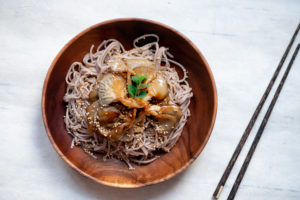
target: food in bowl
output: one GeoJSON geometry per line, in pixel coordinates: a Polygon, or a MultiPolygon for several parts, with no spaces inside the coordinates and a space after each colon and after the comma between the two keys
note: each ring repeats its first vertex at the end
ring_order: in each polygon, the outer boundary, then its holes
{"type": "Polygon", "coordinates": [[[73,136],[71,147],[75,145],[79,146],[86,152],[96,159],[98,154],[104,154],[103,159],[116,158],[125,162],[130,169],[134,169],[131,163],[142,164],[149,164],[158,158],[161,151],[168,152],[176,143],[181,134],[190,112],[188,107],[193,94],[188,82],[187,70],[179,63],[173,60],[167,48],[159,45],[159,37],[154,34],[148,34],[137,38],[133,42],[134,49],[126,50],[120,42],[115,39],[104,40],[94,51],[94,45],[91,46],[90,50],[83,58],[82,62],[74,62],[70,67],[65,79],[67,87],[64,99],[66,103],[66,112],[64,120],[67,132],[73,136]],[[183,75],[181,79],[175,69],[171,64],[177,66],[182,70],[183,75]],[[151,42],[144,43],[150,38],[151,42]]]}

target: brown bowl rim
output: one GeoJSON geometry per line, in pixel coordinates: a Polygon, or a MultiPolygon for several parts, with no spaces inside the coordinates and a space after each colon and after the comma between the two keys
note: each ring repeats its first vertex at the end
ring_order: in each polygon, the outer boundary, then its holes
{"type": "Polygon", "coordinates": [[[45,78],[43,87],[41,104],[42,110],[42,115],[45,128],[49,139],[53,147],[62,159],[72,168],[79,173],[88,178],[98,183],[108,186],[119,188],[138,188],[159,183],[167,180],[182,172],[184,170],[198,157],[206,145],[210,137],[215,123],[217,111],[217,91],[215,81],[208,63],[198,48],[185,36],[181,33],[175,29],[167,25],[152,20],[141,18],[117,18],[104,21],[91,26],[82,31],[74,37],[66,44],[63,47],[56,56],[52,62],[48,71],[45,78]],[[181,37],[188,42],[201,58],[212,82],[213,94],[214,99],[213,106],[213,115],[212,122],[207,135],[202,146],[198,149],[194,156],[183,166],[179,169],[173,173],[165,177],[150,182],[139,184],[133,185],[129,185],[113,183],[100,180],[84,172],[79,168],[72,163],[60,150],[54,141],[48,126],[48,122],[45,111],[45,96],[47,89],[50,75],[52,74],[53,69],[57,62],[60,57],[67,48],[75,41],[80,37],[88,32],[93,29],[106,24],[117,22],[118,21],[138,21],[145,22],[158,25],[168,30],[170,30],[176,33],[181,37]]]}

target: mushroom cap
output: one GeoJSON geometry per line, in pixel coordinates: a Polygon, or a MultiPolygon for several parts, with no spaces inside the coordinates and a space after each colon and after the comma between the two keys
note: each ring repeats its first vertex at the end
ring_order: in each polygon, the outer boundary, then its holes
{"type": "Polygon", "coordinates": [[[119,101],[120,98],[125,98],[127,94],[126,85],[126,80],[122,77],[111,73],[107,73],[100,79],[98,85],[98,89],[99,103],[102,105],[107,105],[111,103],[119,101]]]}

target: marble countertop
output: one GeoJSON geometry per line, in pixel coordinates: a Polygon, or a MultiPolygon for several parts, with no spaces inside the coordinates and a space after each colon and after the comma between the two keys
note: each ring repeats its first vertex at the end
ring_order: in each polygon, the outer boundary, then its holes
{"type": "MultiPolygon", "coordinates": [[[[0,199],[128,199],[132,200],[143,199],[210,199],[213,192],[230,158],[284,51],[300,19],[300,2],[296,0],[241,1],[237,0],[226,1],[216,0],[192,1],[166,0],[144,1],[98,0],[86,1],[52,1],[14,0],[8,1],[0,0],[0,109],[2,142],[0,146],[0,199]],[[98,184],[80,175],[65,164],[52,147],[45,132],[41,114],[41,97],[43,82],[50,64],[60,49],[73,37],[85,28],[102,21],[120,17],[139,17],[155,20],[173,27],[181,32],[194,42],[206,58],[215,77],[218,93],[218,112],[214,129],[207,145],[196,161],[183,173],[163,183],[139,189],[117,189],[98,184]]],[[[236,199],[279,199],[300,199],[300,91],[300,56],[298,56],[284,86],[236,196],[236,199]]],[[[259,125],[257,122],[231,174],[220,198],[221,200],[226,199],[259,125]]],[[[283,73],[281,73],[270,95],[272,96],[283,73]]],[[[264,113],[271,99],[270,96],[262,109],[264,113]]],[[[300,40],[299,34],[292,51],[300,40]]],[[[259,115],[258,121],[262,119],[263,115],[259,115]]]]}

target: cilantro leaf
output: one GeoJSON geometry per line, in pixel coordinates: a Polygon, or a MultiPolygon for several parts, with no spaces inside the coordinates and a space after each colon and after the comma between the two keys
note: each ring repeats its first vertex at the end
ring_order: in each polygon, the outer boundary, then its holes
{"type": "Polygon", "coordinates": [[[140,83],[143,83],[141,82],[149,77],[144,75],[138,74],[137,75],[140,83]]]}
{"type": "Polygon", "coordinates": [[[132,76],[131,78],[134,83],[136,83],[137,86],[140,82],[139,78],[135,76],[132,76]]]}
{"type": "Polygon", "coordinates": [[[142,98],[146,97],[147,94],[146,91],[140,91],[138,95],[137,94],[136,98],[142,98]]]}
{"type": "Polygon", "coordinates": [[[149,85],[145,84],[139,84],[138,89],[144,89],[149,87],[149,85]]]}
{"type": "Polygon", "coordinates": [[[132,85],[128,85],[128,90],[130,95],[134,98],[135,98],[137,92],[137,88],[136,87],[132,85]]]}
{"type": "Polygon", "coordinates": [[[134,84],[128,85],[128,89],[129,93],[130,94],[132,98],[144,98],[147,94],[147,92],[143,90],[149,87],[149,85],[141,83],[148,78],[147,76],[139,74],[136,75],[138,76],[132,76],[131,79],[133,83],[134,84]]]}

